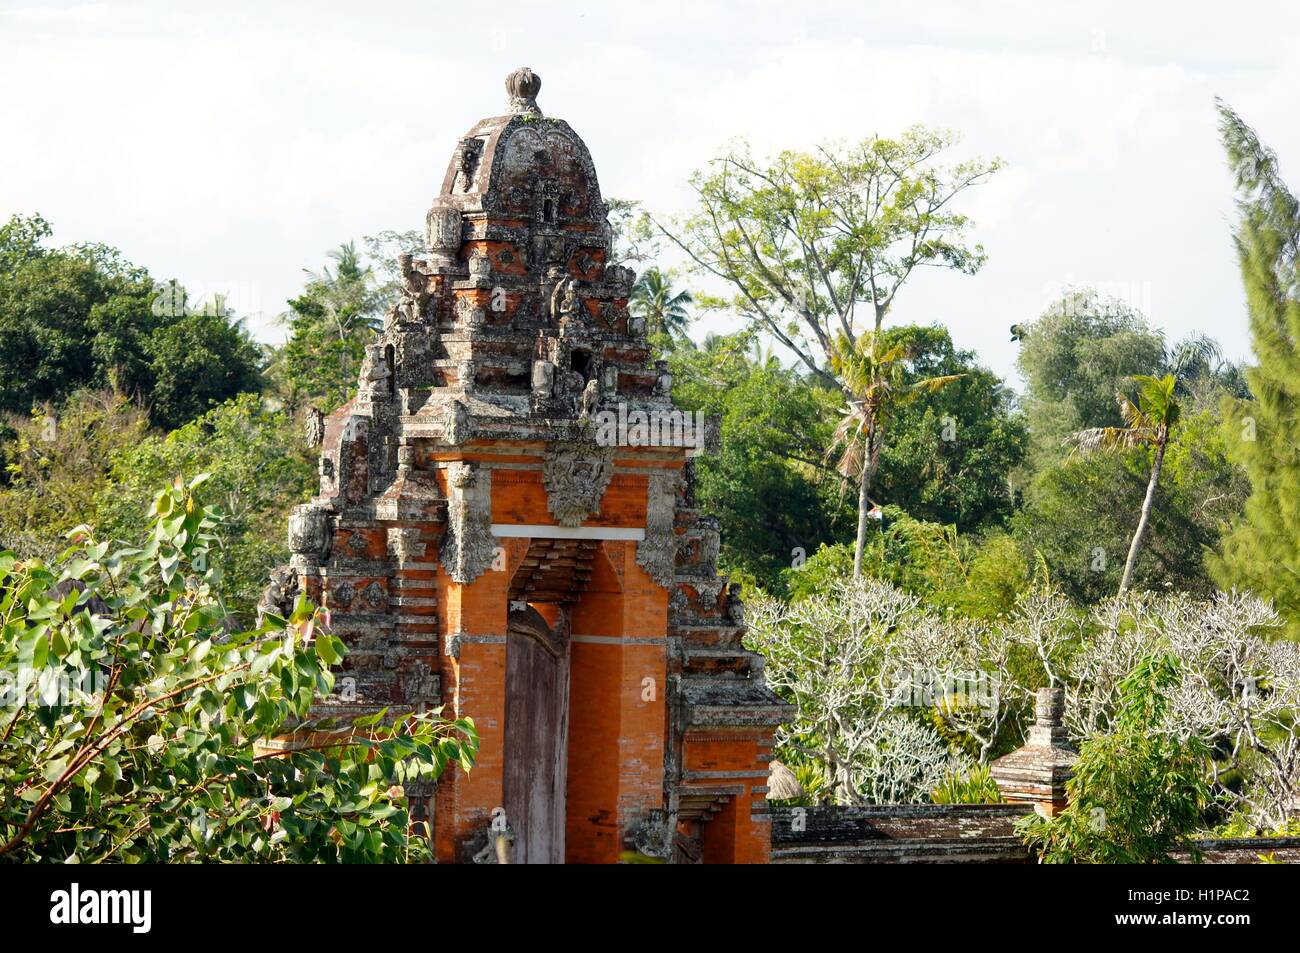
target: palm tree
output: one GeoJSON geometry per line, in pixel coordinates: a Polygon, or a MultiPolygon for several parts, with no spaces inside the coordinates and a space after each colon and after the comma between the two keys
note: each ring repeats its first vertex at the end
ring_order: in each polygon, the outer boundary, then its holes
{"type": "Polygon", "coordinates": [[[1089,428],[1066,439],[1081,452],[1110,451],[1140,446],[1153,448],[1154,454],[1147,488],[1138,523],[1130,545],[1119,589],[1120,596],[1129,589],[1136,560],[1149,519],[1155,493],[1160,477],[1171,428],[1177,423],[1181,407],[1176,395],[1178,380],[1172,373],[1161,377],[1138,375],[1132,379],[1137,387],[1137,403],[1132,402],[1122,391],[1116,394],[1124,426],[1120,427],[1089,428]]]}
{"type": "Polygon", "coordinates": [[[688,291],[673,292],[671,279],[656,267],[648,268],[639,278],[632,289],[629,305],[633,313],[646,319],[648,333],[660,333],[685,334],[690,321],[686,306],[694,300],[688,291]]]}
{"type": "Polygon", "coordinates": [[[870,499],[871,485],[878,467],[888,417],[894,409],[926,393],[934,392],[965,375],[946,375],[907,382],[906,373],[907,348],[900,344],[884,349],[880,334],[865,333],[852,343],[842,333],[834,344],[832,363],[842,382],[846,394],[847,406],[832,439],[831,450],[841,449],[837,470],[848,480],[856,480],[858,487],[858,520],[854,562],[854,577],[861,575],[868,523],[874,508],[870,499]]]}

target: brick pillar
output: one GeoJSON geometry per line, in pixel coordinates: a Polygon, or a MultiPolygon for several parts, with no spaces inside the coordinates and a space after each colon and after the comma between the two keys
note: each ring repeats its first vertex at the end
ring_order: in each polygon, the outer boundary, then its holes
{"type": "Polygon", "coordinates": [[[440,573],[440,581],[445,587],[439,595],[439,609],[444,623],[443,672],[445,715],[472,718],[480,736],[479,754],[473,770],[467,774],[456,768],[449,768],[438,787],[436,822],[436,855],[439,862],[462,862],[464,846],[487,830],[493,809],[503,805],[504,733],[505,729],[508,587],[510,573],[488,569],[468,585],[458,585],[440,573]]]}
{"type": "Polygon", "coordinates": [[[624,840],[632,826],[663,806],[667,593],[637,566],[633,543],[606,541],[594,561],[590,586],[572,609],[572,622],[566,853],[568,862],[613,863],[626,848],[624,840]]]}
{"type": "Polygon", "coordinates": [[[1004,800],[1013,803],[1031,803],[1039,813],[1046,817],[1053,817],[1067,806],[1065,785],[1072,775],[1077,754],[1070,745],[1062,721],[1064,694],[1060,688],[1038,689],[1035,706],[1036,720],[1023,747],[994,761],[990,766],[990,773],[997,784],[1004,800]]]}

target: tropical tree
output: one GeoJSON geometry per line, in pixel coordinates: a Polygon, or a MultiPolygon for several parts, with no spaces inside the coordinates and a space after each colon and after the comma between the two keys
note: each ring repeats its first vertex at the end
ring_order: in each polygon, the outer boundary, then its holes
{"type": "Polygon", "coordinates": [[[354,243],[349,242],[328,253],[335,268],[325,267],[318,272],[307,270],[308,280],[300,296],[289,301],[290,311],[280,318],[289,327],[289,340],[275,353],[271,373],[291,413],[308,403],[316,403],[325,413],[349,399],[367,346],[381,322],[382,306],[389,292],[376,285],[374,273],[364,262],[354,243]]]}
{"type": "Polygon", "coordinates": [[[862,575],[862,561],[873,504],[870,497],[872,481],[878,467],[889,417],[895,409],[925,393],[934,393],[963,375],[945,375],[909,381],[905,378],[907,351],[903,344],[886,345],[881,334],[868,333],[852,341],[841,333],[832,354],[832,364],[848,397],[848,405],[832,438],[832,449],[839,451],[837,469],[844,478],[856,484],[858,513],[853,575],[862,575]]]}
{"type": "Polygon", "coordinates": [[[1138,374],[1134,379],[1137,389],[1137,403],[1133,402],[1121,392],[1116,395],[1124,426],[1092,428],[1073,434],[1069,441],[1081,452],[1108,451],[1143,446],[1150,448],[1153,454],[1150,472],[1137,526],[1130,544],[1119,588],[1121,596],[1129,588],[1137,558],[1148,523],[1172,428],[1178,421],[1181,408],[1175,395],[1177,380],[1172,374],[1159,377],[1138,374]]]}
{"type": "Polygon", "coordinates": [[[629,303],[629,310],[646,320],[648,334],[662,333],[684,335],[689,325],[690,317],[685,307],[694,301],[689,291],[674,292],[671,279],[657,267],[651,267],[641,274],[633,287],[629,303]]]}
{"type": "MultiPolygon", "coordinates": [[[[756,161],[743,141],[692,178],[698,208],[690,217],[660,230],[689,257],[694,269],[728,288],[729,297],[697,296],[703,306],[733,310],[786,348],[810,375],[841,394],[850,417],[859,414],[861,405],[889,387],[887,380],[852,387],[836,370],[836,355],[858,354],[853,364],[870,372],[887,373],[888,362],[866,361],[902,288],[919,269],[937,267],[974,275],[986,261],[983,247],[966,243],[971,220],[953,207],[962,192],[987,180],[1000,166],[1000,162],[975,160],[944,167],[936,158],[956,143],[954,135],[917,126],[895,139],[872,137],[852,146],[822,146],[814,152],[785,151],[766,163],[756,161]]],[[[862,503],[881,448],[869,445],[885,435],[862,418],[861,466],[856,473],[862,503]]]]}

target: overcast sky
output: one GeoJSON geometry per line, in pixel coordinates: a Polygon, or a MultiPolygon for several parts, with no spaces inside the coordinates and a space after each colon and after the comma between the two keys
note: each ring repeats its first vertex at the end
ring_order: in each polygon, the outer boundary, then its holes
{"type": "Polygon", "coordinates": [[[225,291],[260,339],[278,340],[277,315],[332,246],[384,229],[420,228],[456,140],[480,118],[503,112],[505,74],[525,64],[542,76],[541,109],[570,123],[592,149],[605,196],[638,197],[659,214],[680,210],[689,199],[685,179],[733,136],[746,135],[760,152],[870,135],[893,135],[915,122],[955,129],[964,135],[956,156],[1000,156],[1008,166],[964,202],[990,260],[975,278],[927,272],[899,296],[894,321],[941,322],[996,371],[1014,373],[1008,325],[1034,317],[1062,286],[1090,284],[1131,301],[1173,338],[1195,330],[1216,335],[1232,358],[1249,354],[1243,299],[1230,242],[1232,194],[1215,130],[1214,95],[1226,98],[1281,156],[1283,173],[1300,186],[1300,3],[816,2],[490,3],[56,3],[0,1],[0,214],[39,212],[54,224],[57,243],[96,239],[116,246],[157,277],[177,277],[195,292],[225,291]]]}

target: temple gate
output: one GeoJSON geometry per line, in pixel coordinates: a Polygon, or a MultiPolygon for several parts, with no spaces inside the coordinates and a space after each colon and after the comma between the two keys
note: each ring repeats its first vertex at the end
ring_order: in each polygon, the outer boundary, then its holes
{"type": "Polygon", "coordinates": [[[773,730],[791,711],[765,686],[760,658],[742,648],[743,612],[737,588],[716,575],[720,527],[694,507],[692,458],[717,441],[716,427],[675,409],[666,362],[651,363],[644,321],[627,311],[634,272],[611,261],[611,231],[589,150],[565,122],[544,117],[535,103],[541,79],[525,68],[509,75],[509,112],[479,122],[459,141],[427,219],[427,255],[399,258],[405,286],[364,363],[356,397],[323,420],[319,494],[290,517],[291,569],[298,588],[331,610],[335,631],[350,645],[332,696],[319,700],[319,714],[348,718],[389,707],[398,713],[437,705],[474,719],[482,735],[479,762],[470,774],[450,770],[433,791],[413,792],[431,822],[439,862],[495,861],[489,828],[509,827],[512,862],[615,862],[628,850],[679,862],[766,862],[771,844],[765,795],[773,730]]]}

